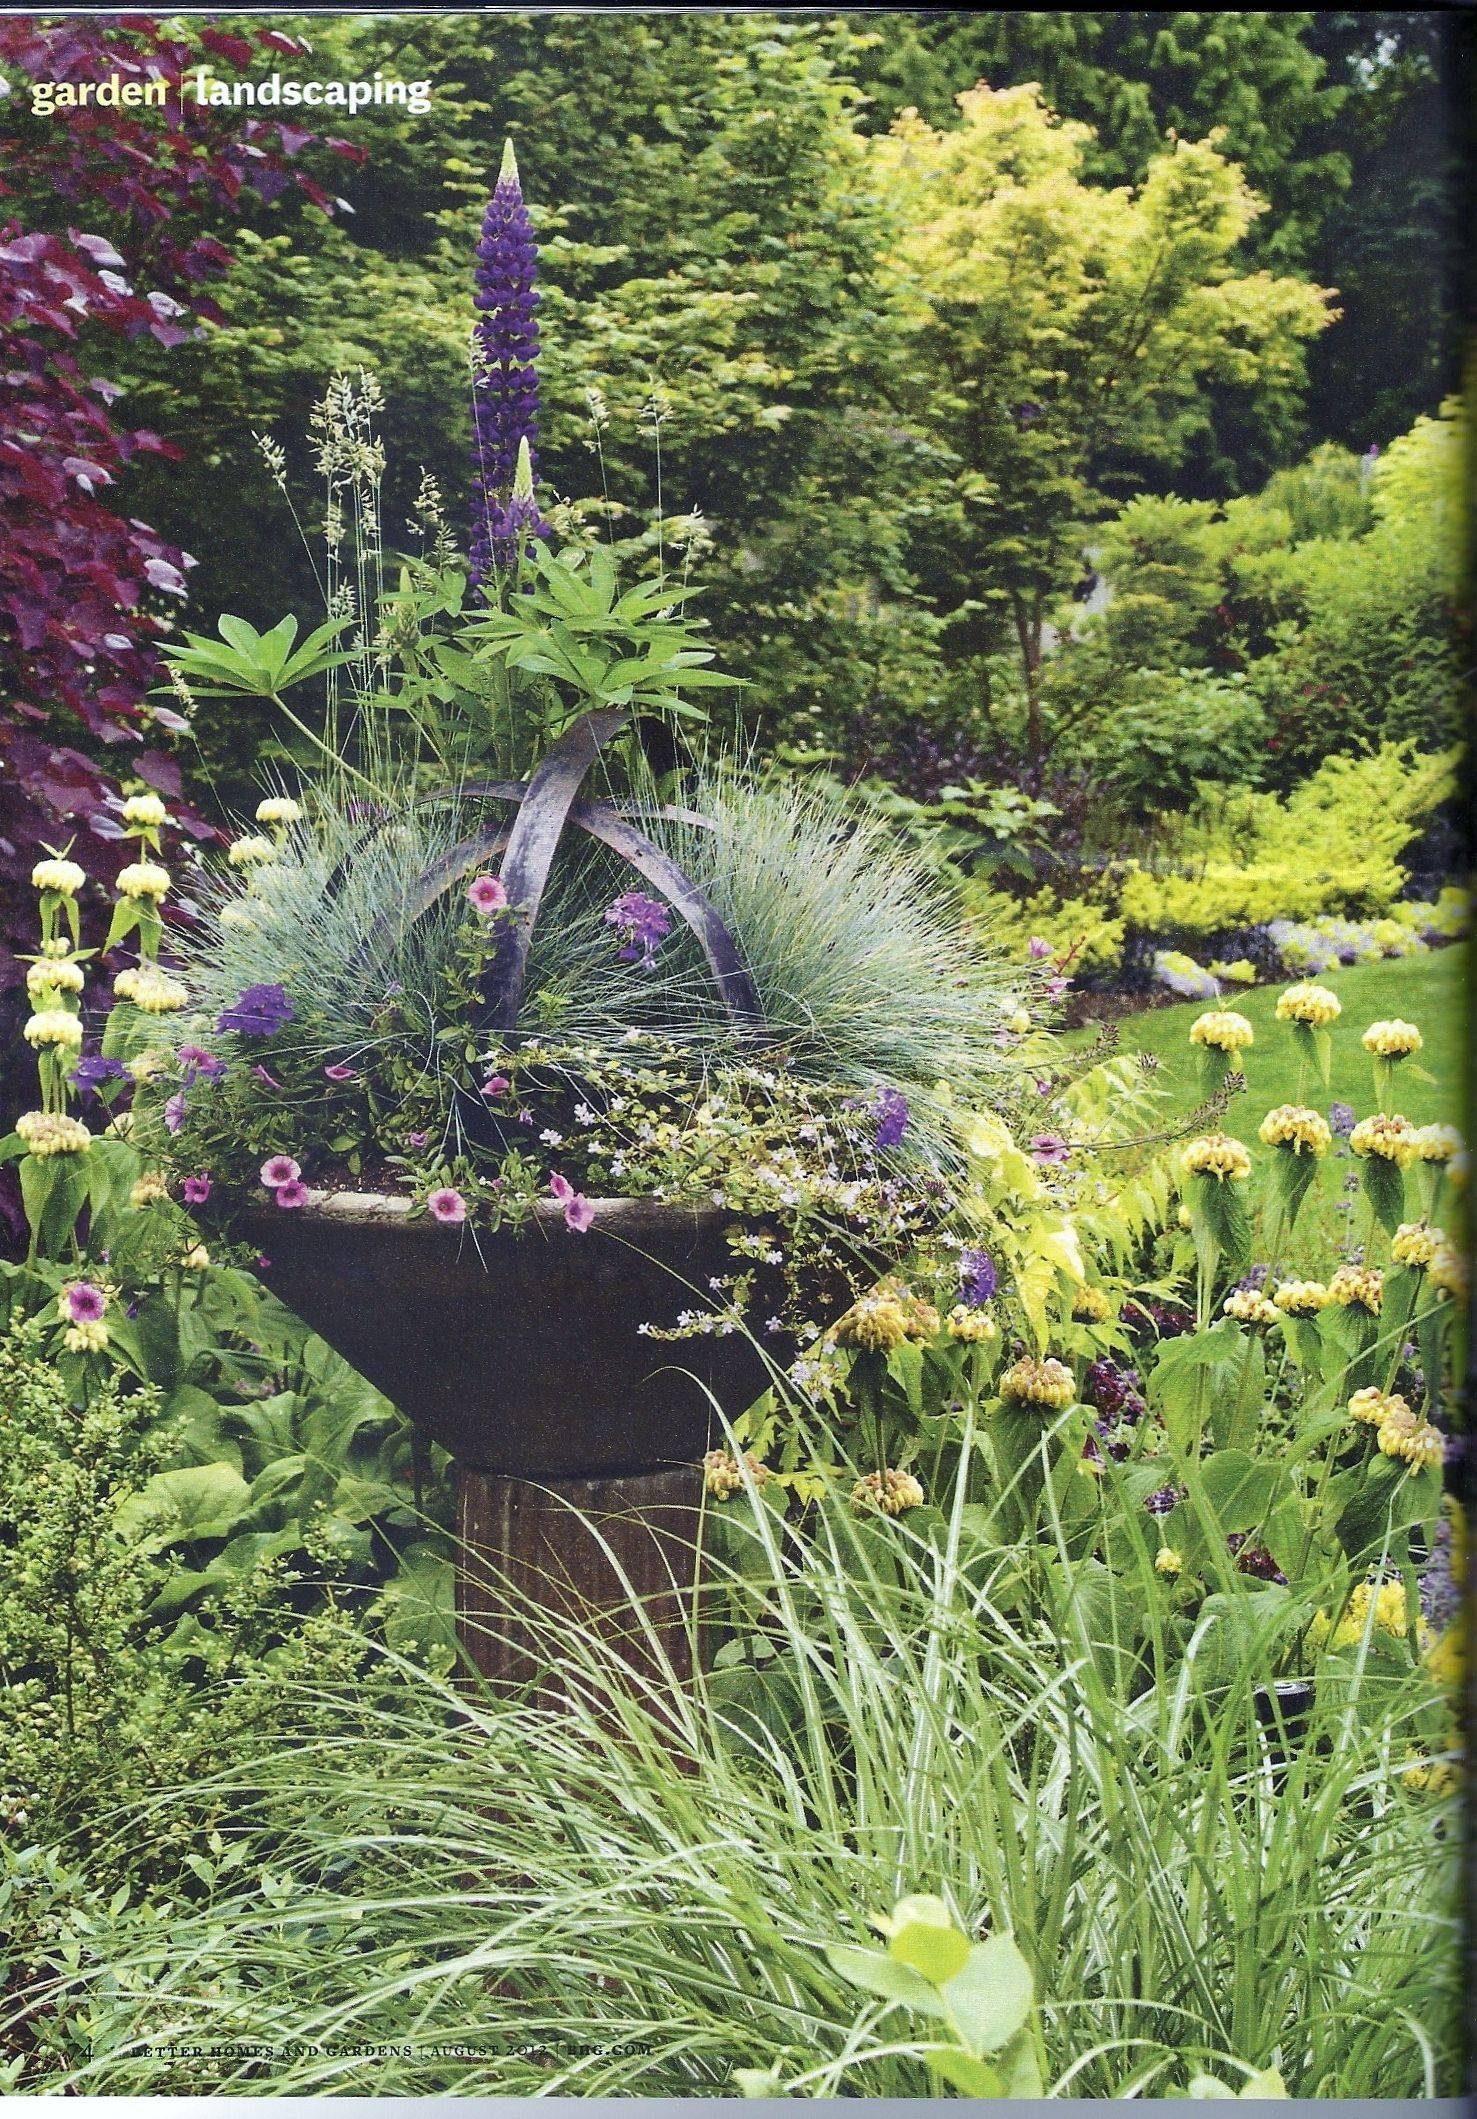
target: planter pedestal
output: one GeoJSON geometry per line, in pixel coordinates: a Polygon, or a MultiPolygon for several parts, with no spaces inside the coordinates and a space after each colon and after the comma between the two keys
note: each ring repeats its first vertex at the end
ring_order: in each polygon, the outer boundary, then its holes
{"type": "MultiPolygon", "coordinates": [[[[458,1627],[467,1661],[488,1680],[550,1684],[547,1645],[561,1619],[597,1620],[634,1670],[650,1672],[665,1655],[679,1674],[691,1674],[686,1612],[695,1591],[702,1455],[720,1436],[715,1406],[737,1414],[766,1388],[771,1376],[755,1344],[738,1330],[664,1342],[639,1330],[710,1305],[709,1280],[733,1273],[726,1211],[641,1200],[595,1200],[590,1230],[570,1232],[556,1202],[536,1208],[531,1226],[480,1234],[409,1217],[409,1201],[385,1195],[315,1193],[300,1212],[256,1206],[244,1216],[244,1236],[264,1253],[263,1282],[457,1461],[458,1627]],[[630,1607],[647,1599],[645,1626],[630,1607]],[[545,1617],[519,1621],[530,1603],[545,1617]]],[[[761,1320],[781,1305],[778,1273],[755,1273],[752,1309],[761,1320]]]]}
{"type": "Polygon", "coordinates": [[[654,1679],[667,1668],[682,1682],[692,1676],[692,1612],[700,1518],[701,1474],[695,1465],[653,1472],[535,1483],[458,1466],[456,1477],[457,1615],[461,1647],[473,1669],[489,1682],[522,1686],[539,1679],[542,1699],[556,1701],[565,1690],[547,1655],[531,1654],[531,1634],[556,1643],[561,1618],[599,1633],[629,1668],[654,1679]],[[523,1609],[536,1608],[541,1618],[530,1627],[523,1609]]]}

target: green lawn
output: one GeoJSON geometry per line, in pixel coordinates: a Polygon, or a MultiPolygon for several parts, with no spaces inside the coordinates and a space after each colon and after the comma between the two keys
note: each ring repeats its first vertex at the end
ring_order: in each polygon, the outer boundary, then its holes
{"type": "MultiPolygon", "coordinates": [[[[1344,1013],[1333,1027],[1332,1080],[1326,1095],[1316,1082],[1308,1087],[1307,1100],[1325,1109],[1332,1099],[1347,1102],[1363,1115],[1373,1108],[1373,1069],[1359,1042],[1364,1028],[1373,1020],[1398,1016],[1419,1026],[1426,1042],[1422,1054],[1399,1075],[1398,1107],[1416,1123],[1465,1121],[1466,947],[1459,945],[1415,957],[1344,968],[1318,977],[1341,998],[1344,1013]],[[1425,1083],[1410,1073],[1410,1065],[1422,1066],[1435,1080],[1425,1083]]],[[[1195,1055],[1188,1041],[1189,1026],[1208,1005],[1236,1009],[1252,1023],[1257,1038],[1245,1057],[1249,1095],[1235,1099],[1225,1119],[1226,1129],[1249,1142],[1268,1107],[1296,1099],[1297,1063],[1290,1036],[1274,1017],[1275,1004],[1287,980],[1244,991],[1229,988],[1219,1003],[1188,1002],[1124,1017],[1118,1022],[1122,1049],[1158,1055],[1180,1108],[1191,1109],[1199,1101],[1195,1055]]],[[[1092,1029],[1072,1033],[1073,1044],[1090,1041],[1092,1029]]]]}

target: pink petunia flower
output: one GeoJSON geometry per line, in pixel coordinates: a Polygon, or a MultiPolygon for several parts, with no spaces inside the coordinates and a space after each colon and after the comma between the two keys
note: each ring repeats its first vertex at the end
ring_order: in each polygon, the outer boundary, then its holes
{"type": "Polygon", "coordinates": [[[445,1186],[430,1195],[427,1204],[432,1218],[441,1224],[450,1225],[464,1223],[467,1217],[467,1205],[461,1194],[453,1188],[445,1186]]]}
{"type": "Polygon", "coordinates": [[[253,1078],[269,1088],[280,1089],[282,1085],[263,1065],[257,1064],[252,1067],[251,1072],[253,1078]]]}
{"type": "Polygon", "coordinates": [[[1028,946],[1028,953],[1031,960],[1040,961],[1051,957],[1053,952],[1051,943],[1040,937],[1031,937],[1028,946]]]}
{"type": "Polygon", "coordinates": [[[264,1272],[270,1269],[272,1264],[271,1258],[265,1254],[259,1254],[254,1262],[258,1271],[264,1272]]]}
{"type": "Polygon", "coordinates": [[[466,894],[469,902],[479,915],[487,917],[507,907],[508,901],[505,887],[499,879],[485,875],[478,875],[468,885],[466,894]]]}
{"type": "Polygon", "coordinates": [[[166,1101],[164,1108],[164,1120],[167,1131],[172,1135],[177,1134],[184,1124],[186,1113],[186,1099],[183,1092],[177,1092],[166,1101]]]}
{"type": "Polygon", "coordinates": [[[1033,1158],[1039,1163],[1052,1166],[1064,1164],[1069,1158],[1071,1151],[1069,1143],[1059,1134],[1046,1133],[1032,1137],[1030,1145],[1033,1158]]]}
{"type": "Polygon", "coordinates": [[[348,1082],[357,1078],[356,1070],[344,1062],[324,1066],[323,1072],[326,1079],[336,1083],[348,1082]]]}
{"type": "Polygon", "coordinates": [[[483,1084],[482,1095],[487,1098],[494,1098],[504,1095],[512,1085],[508,1077],[500,1074],[492,1074],[483,1084]]]}
{"type": "Polygon", "coordinates": [[[590,1228],[594,1219],[594,1208],[584,1195],[576,1193],[564,1203],[564,1223],[572,1232],[583,1233],[590,1228]]]}
{"type": "Polygon", "coordinates": [[[202,1172],[197,1175],[186,1177],[181,1183],[181,1194],[184,1204],[191,1206],[198,1206],[206,1203],[211,1195],[212,1182],[208,1174],[202,1172]]]}
{"type": "Polygon", "coordinates": [[[425,1147],[430,1137],[428,1131],[413,1131],[407,1135],[407,1143],[414,1150],[419,1151],[425,1147]]]}
{"type": "Polygon", "coordinates": [[[273,1155],[260,1169],[260,1178],[264,1187],[274,1190],[301,1179],[301,1169],[297,1161],[285,1154],[273,1155]]]}
{"type": "Polygon", "coordinates": [[[302,1207],[308,1202],[308,1188],[298,1180],[292,1180],[277,1187],[274,1193],[274,1201],[277,1207],[286,1210],[294,1210],[302,1207]]]}
{"type": "Polygon", "coordinates": [[[554,1200],[566,1203],[575,1197],[574,1188],[567,1179],[558,1173],[553,1173],[549,1180],[549,1190],[554,1200]]]}

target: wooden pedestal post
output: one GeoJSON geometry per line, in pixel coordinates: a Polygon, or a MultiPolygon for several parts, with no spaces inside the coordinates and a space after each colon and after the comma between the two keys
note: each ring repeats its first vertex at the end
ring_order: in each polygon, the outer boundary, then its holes
{"type": "Polygon", "coordinates": [[[681,1680],[692,1675],[692,1634],[702,1482],[701,1467],[689,1464],[654,1472],[536,1482],[457,1466],[457,1628],[464,1654],[479,1677],[498,1684],[537,1685],[543,1700],[561,1697],[557,1653],[561,1618],[600,1631],[634,1672],[655,1673],[664,1660],[681,1680]],[[529,1607],[536,1607],[547,1619],[530,1619],[529,1607]]]}

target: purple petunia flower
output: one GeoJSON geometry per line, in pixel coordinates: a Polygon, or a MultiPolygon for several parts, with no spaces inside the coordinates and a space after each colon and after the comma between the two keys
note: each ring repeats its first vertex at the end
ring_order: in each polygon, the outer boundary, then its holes
{"type": "Polygon", "coordinates": [[[1033,1158],[1040,1164],[1051,1166],[1059,1166],[1066,1163],[1071,1153],[1070,1144],[1057,1133],[1043,1133],[1032,1138],[1030,1145],[1033,1158]]]}
{"type": "Polygon", "coordinates": [[[987,1252],[979,1248],[967,1248],[961,1252],[959,1259],[959,1300],[967,1306],[980,1307],[992,1300],[998,1288],[998,1273],[993,1261],[987,1252]]]}
{"type": "Polygon", "coordinates": [[[266,1188],[276,1190],[301,1178],[301,1167],[295,1159],[285,1154],[278,1154],[269,1158],[262,1166],[260,1172],[261,1182],[266,1188]]]}
{"type": "Polygon", "coordinates": [[[73,1324],[97,1322],[103,1318],[107,1307],[107,1297],[99,1287],[89,1282],[76,1282],[65,1288],[60,1299],[62,1309],[73,1324]]]}
{"type": "Polygon", "coordinates": [[[497,182],[487,207],[476,249],[473,398],[474,456],[471,537],[471,584],[476,589],[491,573],[515,566],[528,538],[548,535],[531,489],[536,472],[539,417],[537,296],[537,251],[511,143],[506,145],[497,182]],[[527,492],[519,489],[520,448],[526,452],[527,492]]]}
{"type": "Polygon", "coordinates": [[[1336,1101],[1330,1107],[1328,1116],[1331,1130],[1338,1137],[1345,1138],[1352,1133],[1356,1122],[1356,1115],[1353,1107],[1346,1103],[1336,1101]]]}
{"type": "Polygon", "coordinates": [[[628,892],[616,898],[603,915],[606,924],[616,929],[622,940],[618,955],[620,961],[651,965],[657,948],[670,932],[672,922],[670,910],[664,902],[640,892],[628,892]]]}
{"type": "Polygon", "coordinates": [[[308,1189],[300,1180],[292,1180],[275,1188],[273,1195],[274,1204],[281,1209],[290,1211],[300,1209],[308,1202],[308,1189]]]}
{"type": "Polygon", "coordinates": [[[208,1174],[203,1173],[185,1178],[181,1184],[181,1196],[184,1203],[190,1206],[204,1205],[208,1200],[212,1190],[212,1182],[208,1174]]]}
{"type": "Polygon", "coordinates": [[[168,1099],[164,1107],[164,1120],[166,1128],[171,1135],[177,1134],[182,1128],[186,1114],[186,1097],[184,1091],[178,1091],[168,1099]]]}
{"type": "Polygon", "coordinates": [[[467,1218],[467,1205],[462,1195],[452,1187],[443,1187],[430,1194],[427,1203],[432,1218],[443,1225],[453,1225],[465,1222],[467,1218]]]}
{"type": "Polygon", "coordinates": [[[193,1044],[187,1044],[180,1047],[177,1056],[183,1070],[185,1086],[191,1086],[197,1078],[218,1079],[227,1072],[226,1063],[203,1047],[193,1044]]]}
{"type": "Polygon", "coordinates": [[[97,1055],[91,1055],[79,1060],[68,1078],[83,1093],[98,1095],[103,1083],[113,1079],[126,1078],[128,1073],[126,1066],[118,1060],[97,1055]]]}
{"type": "Polygon", "coordinates": [[[1039,936],[1032,936],[1028,944],[1028,955],[1032,961],[1042,961],[1050,958],[1053,954],[1053,948],[1050,942],[1039,936]]]}
{"type": "Polygon", "coordinates": [[[219,1033],[232,1032],[250,1038],[268,1038],[277,1034],[296,1014],[296,1008],[281,984],[258,984],[242,989],[235,1002],[217,1017],[216,1028],[219,1033]]]}
{"type": "Polygon", "coordinates": [[[901,1091],[894,1089],[885,1089],[878,1094],[870,1110],[876,1124],[875,1142],[879,1150],[898,1146],[906,1133],[911,1115],[908,1101],[901,1091]]]}
{"type": "Polygon", "coordinates": [[[356,1070],[346,1063],[336,1063],[324,1067],[323,1072],[326,1079],[335,1083],[344,1083],[357,1079],[356,1070]]]}

